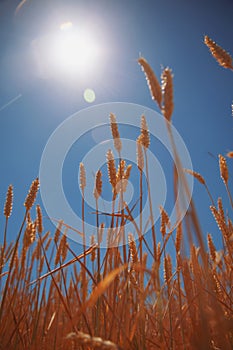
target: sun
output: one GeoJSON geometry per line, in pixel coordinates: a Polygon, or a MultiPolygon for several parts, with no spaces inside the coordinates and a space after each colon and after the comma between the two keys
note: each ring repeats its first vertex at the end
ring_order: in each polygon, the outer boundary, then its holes
{"type": "Polygon", "coordinates": [[[95,68],[97,68],[97,63],[100,51],[97,41],[94,37],[94,34],[89,31],[85,29],[79,28],[74,26],[72,22],[68,21],[70,22],[65,22],[60,25],[60,30],[54,38],[52,47],[53,57],[54,64],[61,70],[67,73],[89,73],[95,68]]]}

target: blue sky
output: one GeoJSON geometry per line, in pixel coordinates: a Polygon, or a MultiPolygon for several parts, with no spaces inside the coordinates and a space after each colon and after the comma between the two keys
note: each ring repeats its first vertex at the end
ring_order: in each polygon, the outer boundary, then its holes
{"type": "MultiPolygon", "coordinates": [[[[86,88],[91,88],[95,91],[96,99],[92,105],[113,102],[126,102],[138,104],[157,110],[157,106],[151,100],[143,74],[136,60],[141,54],[149,61],[159,78],[162,67],[170,66],[174,74],[174,98],[175,108],[172,120],[174,125],[182,137],[190,154],[194,169],[204,176],[215,200],[222,195],[227,210],[231,211],[218,170],[218,153],[225,155],[232,147],[232,122],[231,109],[233,86],[232,72],[219,66],[211,56],[203,42],[204,34],[208,35],[228,51],[233,52],[232,42],[233,26],[232,18],[233,2],[229,0],[215,1],[156,0],[152,1],[102,1],[27,1],[16,15],[15,10],[20,1],[5,1],[0,2],[0,40],[1,44],[0,63],[0,161],[1,166],[0,183],[0,204],[3,209],[7,186],[12,183],[14,187],[14,207],[12,222],[9,228],[10,236],[14,237],[22,215],[24,199],[32,180],[38,176],[41,157],[47,141],[56,128],[70,116],[79,111],[90,106],[83,98],[83,93],[86,88]],[[59,24],[70,20],[75,26],[88,28],[101,48],[100,58],[95,70],[82,75],[53,69],[57,62],[43,63],[40,50],[36,58],[32,51],[33,45],[59,30],[59,24]]],[[[204,233],[212,232],[217,240],[218,232],[208,208],[210,204],[204,188],[195,182],[194,198],[199,214],[204,233]]],[[[68,156],[67,162],[73,160],[72,173],[64,167],[64,172],[73,182],[65,182],[64,186],[70,201],[74,205],[78,191],[74,171],[78,171],[78,161],[88,148],[88,142],[75,145],[76,151],[72,157],[75,147],[68,156]],[[70,189],[72,184],[77,187],[74,192],[70,189]]],[[[232,181],[232,163],[229,158],[230,183],[232,181]]],[[[38,202],[43,205],[39,197],[38,202]]]]}

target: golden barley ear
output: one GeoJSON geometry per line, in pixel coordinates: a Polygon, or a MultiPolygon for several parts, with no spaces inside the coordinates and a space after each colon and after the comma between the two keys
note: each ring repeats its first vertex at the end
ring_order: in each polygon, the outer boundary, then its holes
{"type": "Polygon", "coordinates": [[[139,140],[137,140],[137,152],[136,150],[137,158],[137,165],[139,170],[142,171],[143,171],[144,165],[144,159],[142,147],[141,142],[140,144],[139,140]]]}
{"type": "Polygon", "coordinates": [[[168,253],[164,258],[164,279],[167,285],[171,284],[170,283],[170,282],[172,275],[172,266],[171,257],[168,253]]]}
{"type": "Polygon", "coordinates": [[[25,200],[24,206],[25,206],[27,211],[29,211],[32,207],[35,201],[37,193],[39,189],[39,180],[37,177],[32,183],[27,196],[25,200]]]}
{"type": "Polygon", "coordinates": [[[128,240],[130,255],[130,257],[132,264],[136,264],[139,260],[138,261],[138,256],[137,249],[134,237],[132,233],[129,233],[128,236],[128,240]]]}
{"type": "Polygon", "coordinates": [[[166,232],[166,227],[170,228],[170,219],[167,213],[164,208],[160,205],[160,212],[161,220],[160,231],[163,237],[165,236],[166,232]]]}
{"type": "Polygon", "coordinates": [[[219,64],[221,66],[225,68],[232,69],[233,69],[232,59],[231,55],[227,52],[220,46],[216,44],[213,40],[206,35],[204,38],[204,43],[206,44],[210,51],[212,55],[216,60],[219,64]]]}
{"type": "Polygon", "coordinates": [[[209,234],[207,235],[208,245],[210,256],[212,261],[215,262],[216,258],[216,248],[213,242],[213,240],[211,234],[209,234]]]}
{"type": "Polygon", "coordinates": [[[118,166],[116,177],[116,182],[118,183],[123,180],[124,176],[124,173],[126,164],[125,160],[121,159],[121,160],[118,166]]]}
{"type": "Polygon", "coordinates": [[[160,84],[152,69],[146,59],[142,57],[141,56],[138,60],[138,62],[145,74],[147,82],[151,95],[152,99],[156,101],[160,109],[162,108],[162,93],[160,84]]]}
{"type": "Polygon", "coordinates": [[[188,169],[184,169],[185,172],[191,175],[198,180],[201,184],[205,185],[205,180],[201,174],[192,170],[188,169]]]}
{"type": "Polygon", "coordinates": [[[96,172],[95,181],[95,185],[93,193],[95,198],[97,199],[101,196],[102,192],[102,174],[101,170],[99,170],[96,172]]]}
{"type": "Polygon", "coordinates": [[[220,154],[219,155],[219,163],[220,175],[224,183],[227,184],[228,182],[228,177],[229,177],[227,164],[226,162],[226,158],[224,157],[220,154]]]}
{"type": "Polygon", "coordinates": [[[31,222],[28,222],[24,233],[23,242],[23,247],[26,249],[28,249],[31,244],[35,241],[36,237],[36,227],[35,223],[31,222]]]}
{"type": "Polygon", "coordinates": [[[120,350],[120,349],[116,344],[111,341],[102,339],[103,338],[97,337],[92,337],[88,334],[78,331],[78,332],[69,333],[66,337],[68,339],[72,339],[77,340],[80,345],[84,345],[85,347],[88,346],[88,348],[96,348],[110,350],[120,350]]]}
{"type": "Polygon", "coordinates": [[[179,253],[181,248],[182,236],[182,226],[181,222],[180,222],[177,227],[176,232],[176,237],[175,244],[176,252],[179,253]]]}
{"type": "Polygon", "coordinates": [[[145,116],[143,115],[141,118],[141,133],[137,140],[143,147],[148,148],[150,144],[150,136],[149,132],[148,127],[145,116]]]}
{"type": "Polygon", "coordinates": [[[40,235],[43,231],[42,215],[41,207],[38,204],[36,208],[37,212],[37,228],[39,234],[40,232],[40,235]]]}
{"type": "Polygon", "coordinates": [[[171,70],[169,68],[165,68],[162,73],[161,79],[162,81],[162,90],[163,102],[163,106],[162,111],[164,116],[166,120],[170,121],[171,119],[174,108],[173,97],[173,78],[171,70]]]}
{"type": "Polygon", "coordinates": [[[117,174],[116,170],[114,157],[112,151],[110,150],[108,150],[107,155],[107,161],[108,171],[109,181],[112,186],[113,189],[115,189],[117,180],[117,174]]]}
{"type": "Polygon", "coordinates": [[[83,163],[80,163],[80,187],[82,191],[85,189],[86,185],[86,173],[85,168],[83,163]]]}
{"type": "MultiPolygon", "coordinates": [[[[96,251],[94,248],[91,254],[91,261],[94,262],[96,258],[96,251]]],[[[93,235],[91,235],[91,238],[90,241],[92,247],[95,243],[95,236],[93,235]]]]}
{"type": "Polygon", "coordinates": [[[233,158],[233,151],[229,151],[227,154],[228,159],[229,158],[233,158]]]}
{"type": "Polygon", "coordinates": [[[8,219],[10,216],[12,212],[13,200],[13,186],[11,185],[9,185],[6,198],[4,209],[4,216],[8,219]]]}
{"type": "Polygon", "coordinates": [[[114,146],[118,153],[120,153],[122,148],[122,143],[120,138],[119,129],[118,131],[118,126],[115,115],[112,113],[110,113],[110,122],[112,134],[113,139],[114,143],[114,146]]]}

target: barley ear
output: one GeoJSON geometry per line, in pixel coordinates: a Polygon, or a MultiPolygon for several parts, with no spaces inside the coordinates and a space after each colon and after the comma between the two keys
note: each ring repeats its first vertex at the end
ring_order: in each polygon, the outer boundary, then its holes
{"type": "Polygon", "coordinates": [[[160,207],[160,212],[161,220],[160,231],[163,237],[166,235],[166,227],[170,228],[170,220],[168,215],[164,208],[161,205],[160,207]]]}
{"type": "Polygon", "coordinates": [[[137,140],[137,165],[139,170],[142,171],[144,167],[144,159],[142,147],[141,142],[140,144],[139,140],[137,140]]]}
{"type": "MultiPolygon", "coordinates": [[[[93,249],[91,255],[91,261],[94,262],[96,258],[96,249],[93,249]]],[[[91,246],[94,246],[95,242],[95,236],[93,235],[91,235],[90,242],[91,246]]]]}
{"type": "Polygon", "coordinates": [[[95,178],[95,185],[93,193],[95,198],[98,199],[100,195],[101,197],[102,191],[102,173],[99,169],[96,173],[95,178]]]}
{"type": "Polygon", "coordinates": [[[137,140],[143,147],[148,148],[150,144],[150,137],[148,128],[145,116],[143,115],[141,118],[141,133],[137,140]]]}
{"type": "Polygon", "coordinates": [[[163,102],[163,106],[162,111],[164,116],[166,120],[170,121],[171,119],[174,107],[173,98],[173,82],[172,73],[170,69],[169,68],[165,68],[162,73],[161,80],[162,78],[162,86],[163,102]]]}
{"type": "Polygon", "coordinates": [[[42,213],[41,208],[38,204],[36,208],[37,212],[37,227],[38,233],[40,233],[41,234],[43,230],[42,217],[42,213]]]}
{"type": "Polygon", "coordinates": [[[176,238],[175,242],[176,252],[179,253],[180,251],[182,239],[182,225],[183,224],[179,223],[176,230],[176,238]]]}
{"type": "Polygon", "coordinates": [[[160,109],[162,108],[162,94],[160,84],[152,69],[146,59],[142,57],[141,56],[138,60],[138,62],[145,74],[147,82],[151,95],[152,99],[156,101],[160,109]]]}
{"type": "Polygon", "coordinates": [[[208,234],[207,238],[208,240],[208,246],[210,254],[211,259],[214,263],[216,259],[216,248],[213,242],[211,234],[208,234]]]}
{"type": "Polygon", "coordinates": [[[112,187],[114,190],[116,186],[117,176],[114,157],[112,151],[110,150],[108,150],[107,155],[107,161],[108,171],[109,181],[112,186],[112,187]]]}
{"type": "Polygon", "coordinates": [[[229,177],[228,173],[228,169],[226,161],[226,158],[224,157],[220,154],[219,157],[219,163],[220,175],[224,183],[227,184],[228,182],[228,177],[229,177]]]}
{"type": "Polygon", "coordinates": [[[172,265],[171,258],[169,254],[167,254],[164,259],[164,279],[167,285],[171,284],[170,283],[170,282],[172,275],[172,265]]]}
{"type": "Polygon", "coordinates": [[[188,169],[184,169],[185,172],[191,175],[198,180],[201,184],[205,185],[205,180],[201,174],[192,170],[188,169]]]}
{"type": "Polygon", "coordinates": [[[36,197],[39,187],[39,180],[37,177],[32,183],[27,196],[25,200],[24,205],[25,206],[27,211],[29,211],[32,207],[35,201],[36,197]]]}
{"type": "Polygon", "coordinates": [[[229,151],[227,154],[228,159],[229,158],[233,158],[233,151],[229,151]]]}
{"type": "Polygon", "coordinates": [[[6,198],[4,209],[4,216],[7,218],[9,218],[12,212],[13,198],[13,186],[11,185],[9,185],[6,198]]]}
{"type": "Polygon", "coordinates": [[[80,163],[80,179],[79,177],[80,181],[80,187],[83,192],[86,186],[86,173],[85,168],[83,163],[80,163]]]}
{"type": "Polygon", "coordinates": [[[114,143],[114,146],[118,153],[120,153],[122,148],[122,145],[119,132],[118,130],[118,126],[115,115],[111,113],[110,116],[110,122],[112,134],[113,139],[114,143]]]}
{"type": "Polygon", "coordinates": [[[219,64],[221,66],[225,68],[232,69],[233,69],[232,58],[230,54],[225,51],[222,47],[216,44],[216,42],[215,42],[206,35],[204,38],[204,43],[206,44],[210,51],[212,55],[216,60],[219,64]]]}
{"type": "Polygon", "coordinates": [[[136,264],[138,261],[138,256],[137,249],[134,237],[132,233],[129,233],[128,236],[128,241],[130,253],[130,257],[132,264],[136,264]]]}

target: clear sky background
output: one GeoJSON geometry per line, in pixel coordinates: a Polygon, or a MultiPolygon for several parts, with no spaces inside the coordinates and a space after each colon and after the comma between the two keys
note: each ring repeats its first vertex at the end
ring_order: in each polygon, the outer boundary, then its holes
{"type": "MultiPolygon", "coordinates": [[[[172,120],[174,125],[182,137],[190,153],[194,169],[203,175],[215,200],[222,195],[227,210],[232,214],[218,170],[218,153],[225,154],[232,149],[232,124],[231,105],[233,97],[233,79],[232,72],[219,66],[211,56],[203,41],[206,34],[232,54],[233,20],[233,0],[186,1],[182,0],[139,0],[59,1],[28,0],[17,13],[14,13],[19,1],[0,1],[0,181],[0,207],[4,206],[5,195],[9,184],[14,184],[14,205],[12,222],[9,228],[10,236],[14,237],[24,211],[23,204],[28,189],[33,179],[38,176],[41,156],[47,141],[54,130],[71,115],[91,105],[83,97],[84,90],[89,87],[95,91],[96,98],[92,105],[110,102],[129,102],[143,105],[158,111],[157,107],[151,100],[143,74],[137,63],[140,54],[148,60],[159,77],[161,73],[161,67],[169,66],[174,74],[174,98],[175,108],[172,120]],[[98,64],[83,74],[59,67],[55,58],[48,60],[43,44],[50,36],[59,33],[61,23],[71,21],[76,28],[87,28],[99,49],[98,64]]],[[[210,203],[205,191],[199,183],[195,183],[194,196],[204,234],[211,231],[217,240],[218,231],[209,211],[210,203]]],[[[68,184],[64,184],[71,201],[76,201],[68,184]]],[[[232,160],[228,159],[231,184],[232,182],[232,160]]],[[[70,176],[75,181],[76,173],[70,176]]],[[[3,228],[3,215],[0,224],[3,228]]],[[[78,158],[74,168],[78,166],[78,158]]]]}

